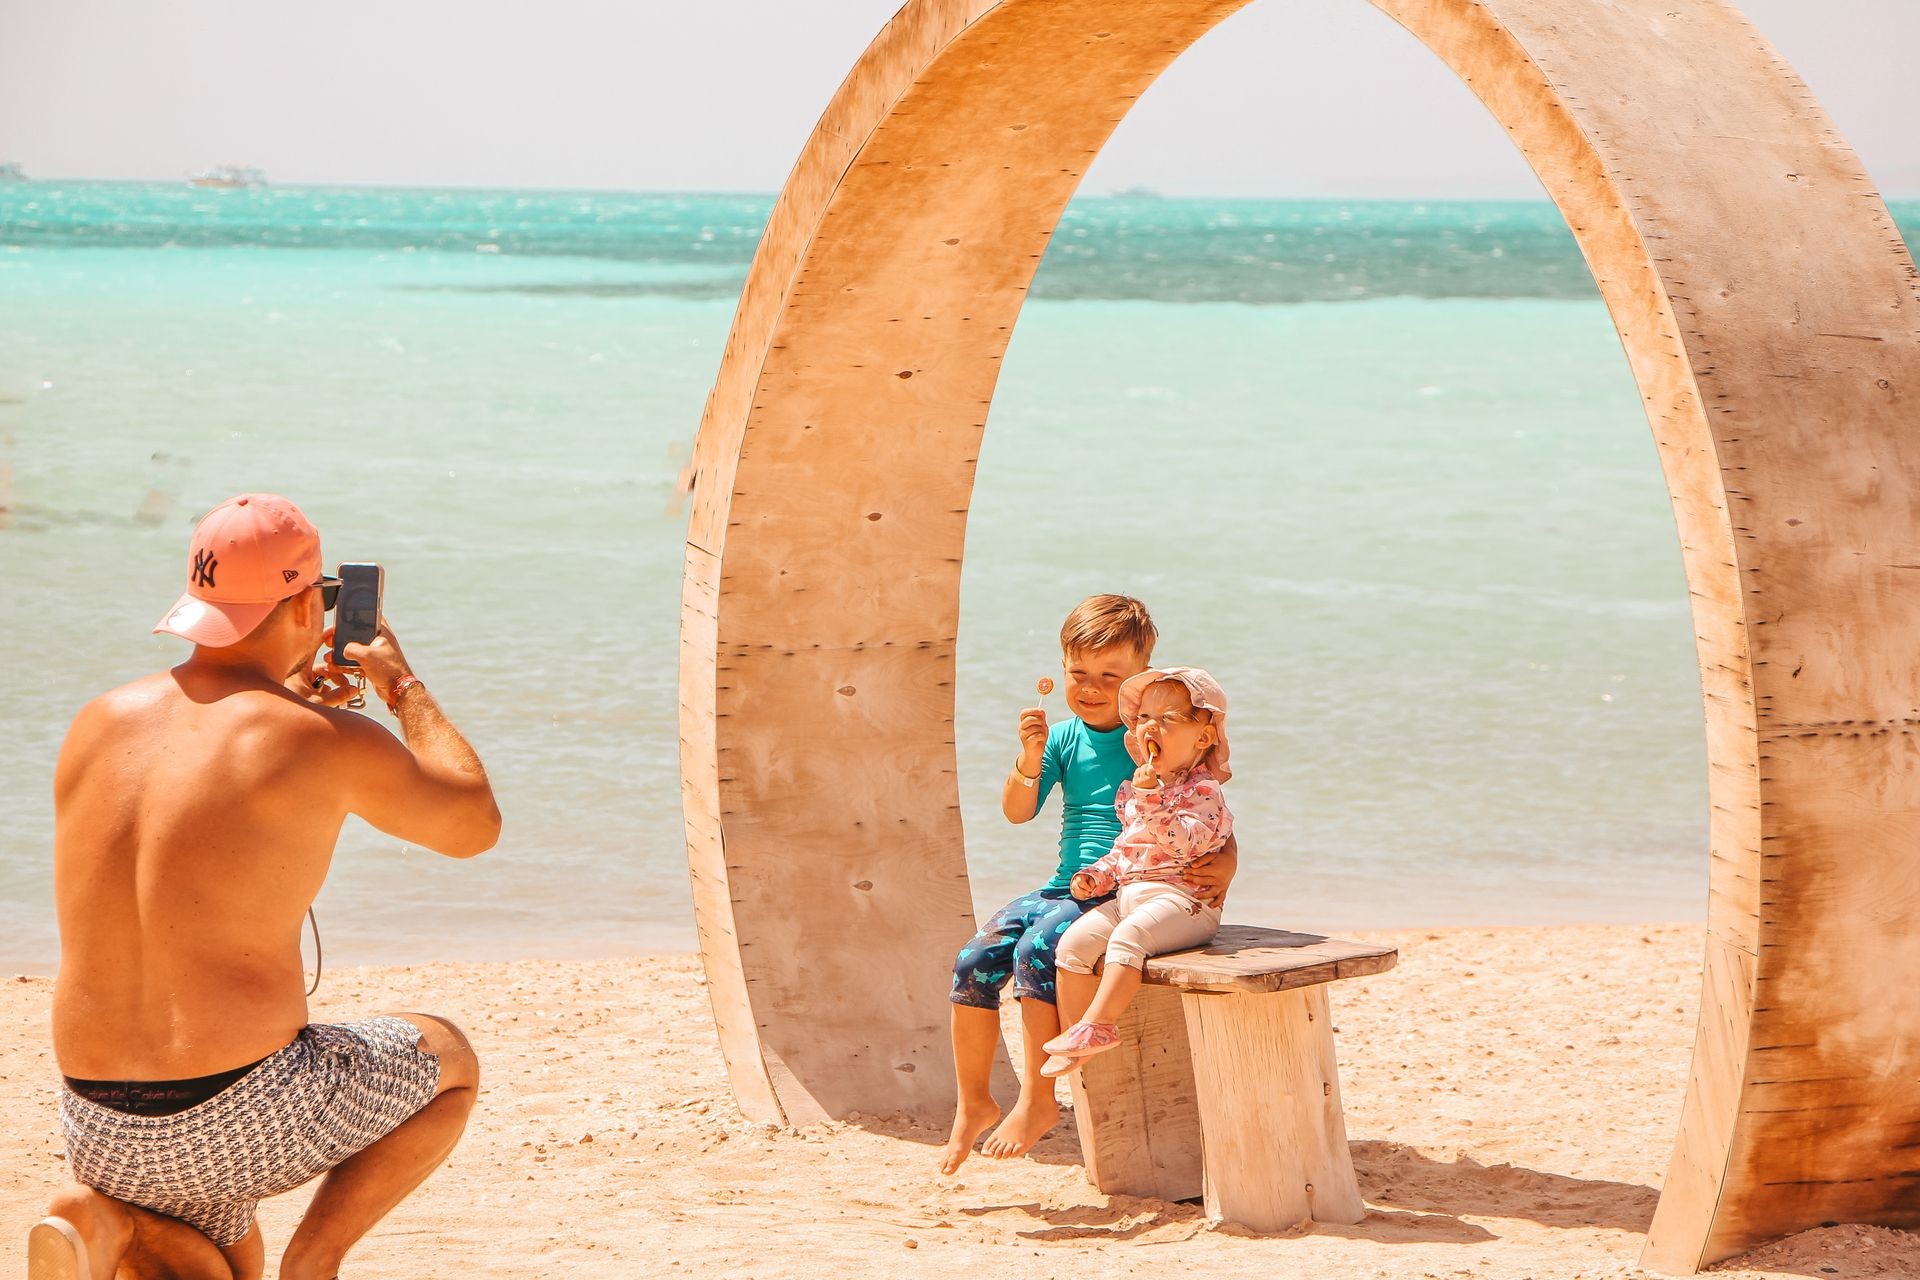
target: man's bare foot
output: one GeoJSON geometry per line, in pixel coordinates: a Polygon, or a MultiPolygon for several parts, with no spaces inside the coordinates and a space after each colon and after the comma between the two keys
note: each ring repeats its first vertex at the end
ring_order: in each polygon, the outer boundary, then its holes
{"type": "Polygon", "coordinates": [[[1000,1119],[1000,1108],[990,1099],[972,1101],[964,1100],[958,1105],[949,1140],[943,1151],[940,1170],[943,1175],[953,1175],[971,1154],[975,1143],[983,1135],[1000,1119]]]}
{"type": "Polygon", "coordinates": [[[84,1239],[75,1227],[56,1215],[42,1220],[28,1231],[27,1270],[28,1280],[92,1280],[93,1276],[84,1239]]]}
{"type": "Polygon", "coordinates": [[[48,1205],[48,1216],[30,1231],[28,1245],[29,1275],[32,1280],[112,1280],[134,1237],[131,1216],[126,1207],[93,1190],[76,1184],[55,1194],[48,1205]]]}
{"type": "Polygon", "coordinates": [[[244,1275],[203,1235],[182,1222],[115,1200],[87,1187],[75,1183],[52,1196],[46,1218],[29,1236],[30,1280],[113,1280],[116,1276],[141,1280],[163,1276],[175,1280],[256,1280],[260,1273],[257,1265],[244,1275]],[[55,1221],[68,1226],[80,1240],[77,1249],[55,1221]],[[75,1270],[83,1259],[88,1270],[75,1270]]]}
{"type": "Polygon", "coordinates": [[[1022,1096],[1006,1119],[982,1147],[982,1153],[996,1159],[1010,1159],[1026,1154],[1059,1122],[1059,1107],[1051,1092],[1051,1081],[1047,1081],[1048,1089],[1045,1094],[1030,1098],[1022,1096]]]}

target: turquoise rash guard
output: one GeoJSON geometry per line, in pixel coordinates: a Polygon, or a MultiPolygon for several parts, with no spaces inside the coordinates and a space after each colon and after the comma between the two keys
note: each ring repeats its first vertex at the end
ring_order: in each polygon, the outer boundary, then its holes
{"type": "Polygon", "coordinates": [[[1035,809],[1043,808],[1056,783],[1061,789],[1064,810],[1059,847],[1059,865],[1045,888],[1066,891],[1074,874],[1109,851],[1122,830],[1115,805],[1118,786],[1132,775],[1136,767],[1126,749],[1124,724],[1105,731],[1094,730],[1076,716],[1051,727],[1045,749],[1035,809]]]}

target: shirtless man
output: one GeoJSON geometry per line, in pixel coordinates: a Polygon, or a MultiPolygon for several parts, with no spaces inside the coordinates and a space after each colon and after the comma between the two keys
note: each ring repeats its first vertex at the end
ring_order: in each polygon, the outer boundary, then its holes
{"type": "Polygon", "coordinates": [[[234,498],[207,516],[192,536],[187,591],[157,627],[196,643],[185,663],[95,698],[72,722],[55,775],[55,893],[63,951],[53,1001],[53,1048],[66,1079],[60,1111],[74,1185],[60,1192],[28,1240],[32,1280],[107,1280],[116,1275],[255,1280],[265,1263],[255,1204],[325,1174],[279,1266],[285,1280],[329,1280],[350,1248],[442,1162],[458,1141],[478,1090],[478,1061],[460,1030],[433,1015],[405,1014],[334,1026],[309,1026],[300,946],[303,918],[324,881],[337,837],[349,812],[404,841],[465,859],[493,846],[501,820],[481,761],[413,675],[390,629],[346,652],[398,718],[405,741],[341,705],[355,692],[329,656],[316,665],[338,581],[324,578],[318,532],[289,500],[262,493],[234,498]]]}

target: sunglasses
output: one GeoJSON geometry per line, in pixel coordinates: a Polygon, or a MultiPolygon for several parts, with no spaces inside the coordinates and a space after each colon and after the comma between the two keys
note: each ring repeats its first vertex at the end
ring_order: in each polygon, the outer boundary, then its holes
{"type": "Polygon", "coordinates": [[[341,587],[341,578],[323,575],[321,579],[309,585],[320,588],[322,593],[323,611],[330,612],[335,609],[341,587]]]}

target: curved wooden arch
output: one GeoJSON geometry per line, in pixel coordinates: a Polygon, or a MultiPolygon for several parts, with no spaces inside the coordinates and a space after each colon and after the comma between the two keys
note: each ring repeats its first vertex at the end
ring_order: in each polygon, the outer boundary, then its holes
{"type": "MultiPolygon", "coordinates": [[[[1646,404],[1675,511],[1698,637],[1711,775],[1711,900],[1702,1015],[1681,1131],[1646,1253],[1648,1265],[1682,1272],[1822,1220],[1920,1223],[1920,1050],[1912,979],[1920,973],[1920,663],[1920,283],[1882,200],[1804,86],[1732,7],[1713,0],[1373,0],[1459,73],[1517,142],[1574,230],[1613,317],[1646,404]]],[[[975,459],[1003,350],[1057,218],[1110,131],[1163,68],[1246,0],[911,0],[862,55],[816,128],[776,206],[748,281],[698,439],[682,630],[683,791],[701,946],[734,1091],[750,1117],[796,1122],[857,1112],[933,1112],[951,1104],[944,974],[972,926],[951,737],[960,566],[975,459]]]]}

